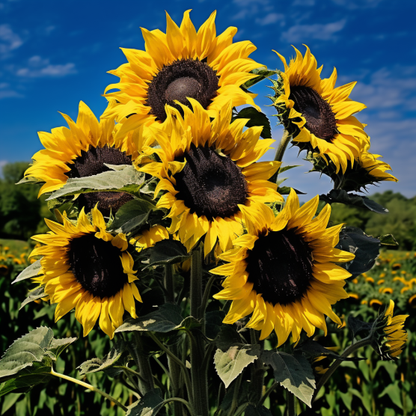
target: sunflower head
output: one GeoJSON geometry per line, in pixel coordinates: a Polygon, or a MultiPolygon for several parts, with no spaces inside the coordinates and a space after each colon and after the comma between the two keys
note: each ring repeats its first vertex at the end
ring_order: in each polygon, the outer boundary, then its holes
{"type": "Polygon", "coordinates": [[[294,144],[300,147],[300,149],[318,153],[327,164],[330,158],[335,166],[337,173],[340,169],[344,172],[347,168],[348,160],[352,165],[359,154],[361,144],[367,140],[367,136],[363,129],[365,127],[352,115],[366,108],[364,104],[354,102],[348,98],[356,82],[335,88],[337,73],[335,69],[329,79],[321,79],[322,66],[318,68],[316,59],[307,46],[304,57],[295,47],[296,56],[288,65],[285,58],[276,52],[284,64],[285,71],[280,73],[280,80],[273,81],[275,94],[272,98],[273,103],[278,112],[279,119],[292,137],[294,144]]]}
{"type": "Polygon", "coordinates": [[[326,228],[331,211],[329,204],[314,218],[319,201],[317,197],[300,207],[296,194],[292,189],[285,206],[276,217],[271,209],[264,205],[257,211],[250,213],[245,207],[241,207],[249,232],[234,241],[236,248],[220,255],[221,259],[230,263],[216,268],[211,273],[226,276],[223,285],[224,289],[213,297],[217,299],[232,300],[232,304],[224,322],[231,324],[242,318],[251,314],[247,327],[260,330],[262,340],[275,330],[279,345],[283,344],[291,332],[293,341],[298,342],[302,328],[310,338],[317,327],[327,332],[325,314],[340,326],[342,321],[332,310],[331,306],[339,300],[348,296],[343,287],[346,279],[351,274],[336,264],[352,260],[354,255],[335,248],[339,240],[340,226],[326,228]]]}
{"type": "Polygon", "coordinates": [[[208,110],[212,116],[221,109],[225,102],[230,101],[235,106],[246,104],[255,105],[253,99],[255,95],[244,91],[239,87],[255,76],[249,71],[262,66],[248,57],[256,48],[250,41],[233,43],[233,38],[237,31],[235,27],[230,27],[217,37],[216,33],[215,20],[216,12],[213,13],[197,32],[189,16],[189,11],[185,11],[180,27],[166,14],[167,21],[166,34],[158,30],[149,31],[142,28],[142,32],[145,42],[145,51],[133,49],[122,49],[128,62],[110,73],[120,78],[120,82],[107,86],[105,96],[117,104],[106,111],[107,116],[116,118],[118,122],[123,123],[122,134],[142,123],[149,124],[163,122],[167,117],[165,106],[170,105],[182,112],[181,104],[191,108],[189,97],[198,101],[203,108],[208,110]],[[114,89],[119,91],[107,92],[114,89]]]}
{"type": "MultiPolygon", "coordinates": [[[[69,178],[80,178],[95,175],[110,170],[106,165],[132,165],[137,161],[142,144],[141,128],[129,133],[122,137],[116,136],[120,126],[114,127],[114,119],[102,119],[98,121],[87,105],[80,101],[78,117],[76,123],[68,115],[62,114],[68,124],[69,128],[63,127],[53,128],[51,133],[39,132],[39,138],[45,148],[33,155],[33,165],[26,170],[25,177],[33,177],[44,183],[40,190],[39,195],[55,191],[65,185],[69,178]]],[[[107,216],[112,212],[113,214],[125,203],[133,199],[128,193],[118,192],[95,192],[80,195],[76,200],[77,205],[89,211],[98,203],[102,213],[107,216]]]]}
{"type": "Polygon", "coordinates": [[[382,356],[388,359],[396,359],[403,351],[406,345],[408,335],[406,330],[404,327],[404,323],[409,315],[399,315],[393,316],[393,312],[395,304],[391,299],[389,305],[384,313],[383,321],[384,325],[383,328],[385,340],[381,348],[382,356]]]}
{"type": "Polygon", "coordinates": [[[314,171],[318,171],[324,173],[332,179],[334,184],[334,189],[341,189],[348,192],[353,191],[367,191],[367,186],[372,185],[376,185],[383,181],[397,181],[399,180],[386,171],[392,168],[385,162],[378,160],[381,156],[369,152],[370,148],[370,142],[366,142],[360,150],[359,156],[355,158],[354,163],[348,162],[345,172],[337,172],[336,167],[332,161],[324,160],[320,155],[316,155],[310,159],[314,165],[314,171]]]}
{"type": "Polygon", "coordinates": [[[182,104],[182,113],[173,107],[166,106],[168,117],[166,122],[160,127],[149,127],[144,130],[159,143],[160,149],[148,147],[143,150],[146,155],[157,154],[159,161],[146,164],[140,170],[160,179],[155,191],[155,198],[161,191],[165,192],[158,201],[157,207],[167,209],[172,222],[169,230],[172,234],[177,233],[181,242],[189,251],[205,236],[205,255],[211,252],[218,240],[221,251],[231,248],[232,241],[243,232],[241,206],[245,206],[251,211],[257,210],[257,204],[282,200],[281,196],[276,192],[277,185],[267,181],[279,167],[280,162],[256,162],[269,149],[273,139],[259,140],[262,127],[253,127],[245,129],[246,119],[238,119],[231,123],[232,111],[231,103],[224,107],[216,118],[211,121],[209,113],[195,100],[191,99],[193,110],[182,104]]]}
{"type": "Polygon", "coordinates": [[[103,216],[96,206],[91,212],[91,218],[82,210],[75,224],[64,215],[62,224],[45,219],[50,230],[48,234],[36,235],[33,239],[43,244],[33,250],[31,256],[43,256],[41,260],[42,273],[37,282],[44,286],[45,293],[50,297],[51,303],[56,303],[55,318],[56,322],[75,307],[75,317],[83,325],[85,337],[90,331],[98,319],[102,330],[112,339],[115,329],[122,324],[124,311],[128,311],[133,318],[137,318],[135,300],[142,301],[135,282],[138,278],[133,259],[130,253],[126,235],[121,233],[114,236],[107,231],[103,216]]]}

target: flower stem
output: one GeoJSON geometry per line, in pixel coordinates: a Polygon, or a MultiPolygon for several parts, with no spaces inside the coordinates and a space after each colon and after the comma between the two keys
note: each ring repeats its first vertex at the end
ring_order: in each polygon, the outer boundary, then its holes
{"type": "Polygon", "coordinates": [[[370,336],[360,340],[346,348],[344,352],[341,354],[340,359],[336,359],[328,369],[322,376],[319,380],[316,388],[314,394],[313,401],[315,401],[319,391],[329,379],[336,370],[341,364],[343,362],[342,358],[346,358],[351,354],[363,346],[370,345],[372,341],[372,337],[370,336]]]}
{"type": "Polygon", "coordinates": [[[284,154],[287,147],[291,139],[291,137],[286,129],[284,132],[278,147],[276,151],[276,154],[274,160],[276,161],[280,161],[280,163],[283,159],[284,154]]]}
{"type": "Polygon", "coordinates": [[[287,409],[286,414],[288,416],[296,416],[295,399],[295,397],[293,393],[292,393],[288,390],[286,390],[286,405],[287,403],[286,411],[287,409]]]}
{"type": "MultiPolygon", "coordinates": [[[[208,405],[208,391],[207,374],[203,366],[205,355],[203,332],[198,329],[192,332],[195,342],[191,342],[191,371],[193,394],[193,401],[192,405],[196,416],[208,416],[209,412],[208,405]]],[[[199,247],[193,250],[191,261],[190,294],[190,299],[191,315],[198,320],[203,319],[203,308],[201,308],[202,296],[202,249],[199,247]]]]}
{"type": "Polygon", "coordinates": [[[139,380],[139,384],[140,390],[143,395],[150,391],[154,390],[153,378],[153,374],[150,365],[149,359],[144,351],[143,346],[141,335],[137,332],[134,332],[136,347],[137,354],[136,355],[137,363],[141,377],[139,380]]]}
{"type": "Polygon", "coordinates": [[[166,264],[165,267],[164,282],[164,286],[166,290],[165,295],[165,302],[168,303],[174,303],[174,297],[175,299],[174,292],[173,271],[173,265],[169,264],[166,264]]]}
{"type": "Polygon", "coordinates": [[[97,388],[89,384],[71,377],[60,373],[55,372],[51,366],[51,369],[50,374],[54,376],[79,385],[83,387],[92,391],[100,394],[111,401],[116,405],[120,407],[125,411],[129,410],[128,409],[127,407],[111,396],[97,388]]]}

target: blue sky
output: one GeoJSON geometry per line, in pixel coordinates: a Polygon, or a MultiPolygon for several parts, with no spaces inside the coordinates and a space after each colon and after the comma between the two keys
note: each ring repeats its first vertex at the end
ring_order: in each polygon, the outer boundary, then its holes
{"type": "MultiPolygon", "coordinates": [[[[191,17],[197,29],[207,18],[213,10],[217,10],[217,34],[231,25],[240,29],[234,40],[250,40],[259,48],[250,56],[271,68],[283,69],[280,61],[271,49],[277,50],[287,58],[293,56],[292,44],[304,52],[303,44],[307,44],[318,61],[318,65],[324,64],[323,77],[329,76],[335,66],[338,72],[338,85],[358,81],[351,98],[366,104],[368,108],[357,115],[361,122],[369,124],[366,130],[371,137],[371,152],[382,155],[393,168],[393,174],[400,180],[397,184],[389,182],[371,188],[370,193],[391,189],[410,197],[416,196],[416,26],[414,20],[416,5],[415,0],[403,0],[398,3],[387,0],[234,0],[230,1],[208,0],[191,1],[175,0],[152,2],[125,0],[111,1],[81,0],[1,0],[0,6],[0,166],[13,161],[30,161],[32,155],[41,148],[36,131],[49,131],[55,127],[66,125],[58,110],[76,119],[79,100],[84,101],[99,118],[106,106],[106,100],[102,96],[105,87],[119,79],[105,72],[127,62],[119,47],[144,49],[140,28],[166,30],[165,9],[179,25],[184,10],[193,9],[191,17]]],[[[303,165],[288,172],[287,184],[308,193],[306,198],[329,191],[331,187],[328,179],[316,173],[305,175],[312,165],[297,156],[297,148],[292,148],[285,156],[284,163],[303,165]]],[[[257,102],[268,115],[274,114],[272,109],[264,107],[271,102],[265,97],[270,91],[264,83],[255,89],[259,96],[257,102]]],[[[280,140],[282,131],[273,118],[273,138],[280,140]]]]}

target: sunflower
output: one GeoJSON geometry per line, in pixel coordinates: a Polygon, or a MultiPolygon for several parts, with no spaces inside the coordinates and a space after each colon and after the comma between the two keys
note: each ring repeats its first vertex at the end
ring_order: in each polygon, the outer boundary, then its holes
{"type": "Polygon", "coordinates": [[[292,135],[294,144],[309,151],[316,152],[328,163],[329,157],[335,165],[337,171],[346,171],[348,160],[353,164],[355,158],[359,156],[362,143],[368,140],[368,135],[363,131],[364,126],[352,115],[367,107],[363,104],[353,101],[348,98],[356,83],[354,82],[335,88],[337,73],[335,68],[330,78],[322,80],[320,75],[322,67],[318,68],[316,59],[306,46],[306,52],[304,57],[295,47],[296,58],[291,60],[288,66],[285,58],[276,52],[284,64],[285,71],[281,73],[281,80],[275,83],[277,96],[273,98],[274,104],[278,110],[278,116],[285,127],[292,135]]]}
{"type": "Polygon", "coordinates": [[[303,328],[310,338],[314,333],[316,327],[327,333],[325,315],[341,326],[343,321],[333,312],[331,305],[349,296],[343,288],[346,278],[351,275],[343,268],[334,263],[348,262],[354,258],[354,254],[334,248],[339,240],[339,235],[342,225],[326,228],[331,212],[331,207],[327,204],[314,219],[319,200],[318,195],[300,208],[297,194],[292,189],[285,206],[276,217],[271,209],[264,205],[257,211],[252,213],[245,207],[241,207],[248,226],[248,233],[233,241],[236,248],[220,255],[220,259],[230,262],[211,270],[211,273],[226,276],[223,285],[224,289],[213,297],[217,299],[232,300],[230,309],[223,322],[231,324],[248,315],[252,315],[246,326],[261,331],[261,339],[266,338],[274,329],[278,338],[278,346],[282,345],[292,332],[292,342],[298,342],[303,328]]]}
{"type": "Polygon", "coordinates": [[[407,332],[404,328],[404,323],[409,315],[399,315],[393,316],[394,302],[393,300],[390,300],[389,306],[386,311],[384,315],[387,320],[384,329],[384,333],[387,340],[384,346],[383,350],[391,357],[395,358],[399,356],[405,347],[407,340],[407,332]]]}
{"type": "Polygon", "coordinates": [[[204,248],[206,257],[219,239],[220,250],[224,251],[232,246],[232,241],[243,232],[241,206],[254,213],[262,203],[280,201],[284,199],[276,192],[277,185],[268,181],[280,166],[280,162],[256,162],[271,147],[272,139],[258,140],[263,127],[253,127],[245,129],[246,119],[237,119],[231,125],[232,109],[231,103],[226,104],[216,118],[211,121],[209,113],[197,101],[190,98],[194,111],[182,104],[183,117],[180,111],[167,105],[167,120],[160,128],[150,127],[144,130],[159,143],[160,149],[145,147],[142,152],[149,155],[156,153],[160,161],[146,164],[140,170],[160,179],[155,191],[155,199],[161,191],[166,191],[157,203],[157,208],[163,208],[169,211],[167,215],[172,221],[169,232],[173,234],[178,233],[180,241],[190,251],[205,234],[204,248]]]}
{"type": "Polygon", "coordinates": [[[130,243],[135,246],[136,250],[140,252],[141,251],[146,248],[152,247],[158,242],[164,240],[169,239],[169,233],[166,228],[161,225],[155,225],[155,226],[142,230],[139,235],[135,236],[134,238],[130,239],[130,243]]]}
{"type": "Polygon", "coordinates": [[[142,301],[135,282],[137,278],[133,259],[128,250],[128,244],[125,234],[118,234],[114,236],[107,232],[103,216],[96,206],[91,211],[91,221],[82,208],[76,224],[69,220],[64,213],[62,224],[46,219],[44,219],[51,231],[47,234],[38,235],[31,238],[43,244],[33,250],[31,256],[44,256],[40,259],[42,268],[41,278],[35,282],[44,284],[46,294],[50,297],[51,303],[57,303],[55,311],[56,322],[75,307],[75,318],[83,325],[83,336],[88,335],[98,319],[100,328],[112,339],[115,329],[122,324],[124,311],[128,312],[132,317],[136,318],[135,300],[142,301]]]}
{"type": "MultiPolygon", "coordinates": [[[[45,148],[36,153],[33,157],[33,165],[26,170],[25,177],[34,177],[44,183],[39,192],[39,196],[59,189],[66,183],[69,178],[77,178],[95,175],[110,169],[103,164],[119,165],[123,164],[132,165],[138,157],[142,144],[141,129],[131,132],[122,138],[114,138],[120,126],[114,127],[114,119],[101,119],[99,122],[87,105],[81,101],[79,105],[79,111],[77,121],[73,121],[69,116],[62,114],[70,128],[60,127],[52,129],[51,133],[43,132],[38,133],[41,142],[45,148]]],[[[81,194],[77,199],[77,203],[89,212],[99,201],[99,206],[102,213],[107,216],[112,212],[114,213],[125,203],[133,198],[130,194],[122,192],[94,192],[96,193],[81,194]]]]}
{"type": "Polygon", "coordinates": [[[257,48],[249,41],[233,43],[233,38],[237,31],[236,27],[230,27],[216,37],[215,17],[217,12],[213,12],[197,33],[187,10],[179,28],[166,12],[167,23],[166,34],[158,30],[149,31],[141,28],[145,43],[145,51],[133,49],[121,49],[129,62],[110,72],[120,78],[119,83],[109,85],[104,92],[108,99],[117,103],[114,107],[110,107],[106,112],[107,116],[116,117],[117,121],[124,124],[121,134],[142,124],[152,124],[155,120],[162,123],[167,117],[165,107],[166,103],[182,111],[175,100],[190,107],[188,97],[194,98],[213,116],[222,108],[225,102],[231,101],[233,106],[248,104],[255,106],[253,99],[256,95],[244,91],[239,87],[255,76],[249,72],[262,65],[247,57],[257,48]],[[111,89],[118,89],[119,91],[107,93],[111,89]]]}
{"type": "Polygon", "coordinates": [[[317,169],[331,177],[334,183],[334,189],[342,189],[348,192],[366,190],[367,185],[372,185],[384,181],[397,181],[399,180],[386,171],[391,170],[390,165],[378,159],[380,155],[370,153],[370,141],[364,142],[360,152],[357,158],[355,158],[354,163],[348,161],[346,170],[341,174],[335,172],[331,162],[322,169],[317,169]]]}

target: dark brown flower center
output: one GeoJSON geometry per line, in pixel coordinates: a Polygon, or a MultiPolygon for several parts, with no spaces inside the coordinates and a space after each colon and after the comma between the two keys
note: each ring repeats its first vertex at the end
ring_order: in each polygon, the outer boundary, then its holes
{"type": "Polygon", "coordinates": [[[217,94],[218,87],[218,79],[214,70],[207,64],[198,60],[188,59],[176,61],[162,68],[149,84],[147,104],[151,107],[150,113],[156,116],[158,120],[162,121],[166,120],[165,104],[168,104],[182,111],[179,105],[173,101],[177,100],[184,105],[191,106],[187,98],[189,97],[195,99],[206,109],[217,94]]]}
{"type": "Polygon", "coordinates": [[[183,200],[185,204],[191,211],[191,213],[196,213],[199,217],[205,215],[209,221],[217,217],[225,218],[230,217],[239,211],[238,204],[245,204],[247,196],[247,183],[241,170],[229,157],[221,156],[212,149],[208,147],[196,147],[192,145],[189,151],[183,155],[186,160],[186,165],[182,171],[174,175],[176,182],[175,189],[179,191],[175,198],[179,200],[183,200]]]}
{"type": "MultiPolygon", "coordinates": [[[[68,166],[72,169],[65,174],[70,178],[80,178],[94,175],[111,170],[103,164],[120,165],[125,164],[132,165],[131,158],[117,148],[105,146],[103,147],[91,148],[87,151],[82,151],[80,156],[75,159],[73,164],[68,166]]],[[[93,192],[95,193],[81,194],[77,200],[79,205],[89,211],[99,202],[98,208],[105,216],[109,216],[111,211],[114,215],[120,207],[133,198],[130,194],[122,192],[93,192]]]]}
{"type": "Polygon", "coordinates": [[[301,86],[292,86],[289,98],[295,102],[294,106],[295,110],[302,114],[306,121],[305,127],[318,138],[331,142],[336,132],[336,120],[333,112],[328,102],[321,97],[316,91],[309,87],[301,86]]]}
{"type": "Polygon", "coordinates": [[[119,292],[128,281],[127,276],[124,272],[120,258],[121,252],[109,242],[99,239],[92,234],[87,234],[70,241],[69,258],[70,268],[75,277],[85,290],[95,296],[102,298],[113,296],[119,292]]]}
{"type": "Polygon", "coordinates": [[[285,229],[278,232],[271,232],[266,236],[260,236],[256,242],[253,249],[248,251],[247,263],[246,270],[249,272],[248,281],[254,284],[253,288],[258,294],[262,294],[264,300],[274,305],[278,304],[285,305],[290,304],[301,299],[308,289],[313,270],[312,253],[307,243],[303,240],[301,236],[296,234],[294,229],[285,229]]]}

